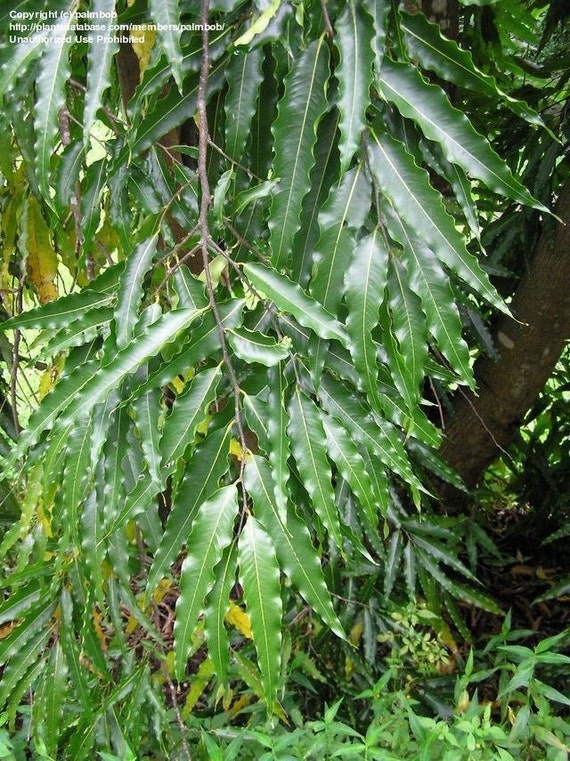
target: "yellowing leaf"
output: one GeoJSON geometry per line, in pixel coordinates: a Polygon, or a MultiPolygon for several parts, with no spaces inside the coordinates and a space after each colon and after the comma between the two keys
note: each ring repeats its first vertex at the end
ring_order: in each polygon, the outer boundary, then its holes
{"type": "Polygon", "coordinates": [[[181,712],[182,718],[185,719],[190,715],[197,702],[214,673],[214,663],[208,658],[201,663],[197,674],[192,680],[191,686],[184,705],[181,712]]]}
{"type": "Polygon", "coordinates": [[[27,202],[26,215],[26,230],[27,268],[28,276],[37,293],[41,304],[54,300],[58,297],[58,291],[55,281],[57,274],[57,255],[51,243],[49,229],[42,215],[39,204],[34,197],[30,197],[27,202]]]}
{"type": "Polygon", "coordinates": [[[51,512],[46,511],[42,502],[40,502],[37,509],[37,517],[38,523],[42,526],[45,535],[49,540],[53,535],[51,520],[52,519],[51,512]]]}
{"type": "Polygon", "coordinates": [[[230,442],[230,454],[235,457],[238,461],[242,461],[246,462],[251,454],[249,450],[247,449],[244,451],[241,445],[237,439],[232,438],[230,442]]]}
{"type": "Polygon", "coordinates": [[[38,385],[38,392],[37,392],[39,400],[42,400],[53,388],[56,384],[65,364],[63,356],[60,356],[43,372],[38,385]]]}
{"type": "Polygon", "coordinates": [[[262,33],[266,29],[270,22],[277,12],[281,4],[281,0],[274,0],[251,25],[247,31],[236,40],[234,44],[235,46],[244,45],[249,45],[255,36],[262,33]]]}
{"type": "Polygon", "coordinates": [[[249,615],[239,606],[232,602],[228,611],[225,617],[226,622],[234,626],[242,634],[249,639],[252,639],[251,625],[249,615]]]}
{"type": "Polygon", "coordinates": [[[152,28],[148,28],[148,25],[133,25],[130,32],[131,44],[134,51],[139,61],[139,67],[141,79],[148,65],[157,34],[156,29],[152,28]]]}
{"type": "Polygon", "coordinates": [[[172,584],[169,580],[164,578],[159,583],[156,589],[153,594],[153,598],[156,603],[160,604],[168,592],[171,588],[172,584]]]}

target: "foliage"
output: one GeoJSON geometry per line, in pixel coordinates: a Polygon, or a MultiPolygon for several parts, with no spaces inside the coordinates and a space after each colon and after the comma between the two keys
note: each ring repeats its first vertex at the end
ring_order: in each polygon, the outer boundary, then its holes
{"type": "MultiPolygon", "coordinates": [[[[238,676],[271,714],[286,721],[284,682],[292,646],[286,630],[302,601],[315,614],[322,641],[344,649],[356,646],[350,618],[335,601],[340,595],[367,608],[372,600],[423,596],[439,622],[444,608],[460,628],[457,599],[500,613],[477,579],[475,563],[461,554],[465,522],[434,515],[430,490],[436,479],[458,481],[436,452],[441,436],[423,396],[427,387],[473,386],[472,356],[463,319],[482,325],[490,309],[509,310],[491,282],[481,246],[481,226],[512,205],[546,213],[550,195],[536,199],[517,176],[518,153],[502,158],[461,107],[453,105],[441,80],[481,96],[552,141],[539,116],[423,17],[383,3],[266,3],[217,0],[197,14],[196,2],[60,2],[48,4],[62,14],[59,35],[47,43],[4,43],[0,65],[2,262],[3,356],[11,381],[0,388],[10,407],[2,405],[4,470],[21,516],[3,534],[0,663],[4,665],[0,696],[10,728],[33,726],[35,757],[89,758],[95,747],[125,759],[147,746],[164,755],[185,754],[187,721],[206,688],[239,712],[240,700],[230,685],[238,676]],[[132,85],[117,42],[77,41],[67,35],[77,12],[88,8],[129,27],[170,20],[169,30],[146,30],[135,53],[140,76],[132,85]]],[[[418,742],[453,743],[466,735],[496,745],[487,709],[479,706],[452,728],[416,714],[412,699],[397,691],[408,716],[395,732],[400,748],[410,730],[418,742]]],[[[336,704],[309,731],[345,753],[345,729],[335,719],[336,704]]],[[[390,728],[371,723],[363,734],[351,729],[354,753],[368,752],[390,728]]],[[[511,26],[503,19],[503,33],[513,42],[515,19],[528,33],[532,13],[518,5],[511,26]]],[[[490,543],[480,530],[471,545],[490,543]]]]}

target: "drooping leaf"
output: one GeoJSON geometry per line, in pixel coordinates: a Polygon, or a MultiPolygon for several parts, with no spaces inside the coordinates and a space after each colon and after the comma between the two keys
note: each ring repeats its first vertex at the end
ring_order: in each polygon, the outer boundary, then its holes
{"type": "Polygon", "coordinates": [[[342,549],[342,538],[338,512],[335,502],[330,464],[327,458],[326,439],[320,409],[305,395],[297,387],[291,397],[288,409],[290,418],[288,429],[291,442],[291,449],[296,461],[297,468],[319,518],[337,548],[342,549]]]}
{"type": "Polygon", "coordinates": [[[326,410],[343,424],[355,439],[365,447],[383,463],[406,482],[415,493],[418,500],[417,492],[422,489],[421,485],[412,470],[404,448],[396,429],[378,416],[374,416],[363,407],[358,399],[344,387],[342,383],[333,379],[328,374],[323,376],[319,394],[322,403],[326,410]]]}
{"type": "Polygon", "coordinates": [[[89,291],[62,297],[53,302],[49,302],[42,306],[28,311],[11,318],[0,324],[0,330],[17,329],[23,330],[31,328],[55,331],[60,328],[66,327],[82,317],[87,312],[104,307],[110,304],[113,298],[111,295],[89,291]]]}
{"type": "Polygon", "coordinates": [[[427,327],[437,342],[439,348],[452,367],[467,384],[473,386],[473,377],[467,345],[462,336],[462,324],[448,277],[433,252],[420,237],[399,219],[391,207],[386,205],[385,210],[390,233],[403,247],[405,256],[408,261],[409,285],[421,299],[423,309],[426,316],[427,327]]]}
{"type": "Polygon", "coordinates": [[[231,435],[230,429],[226,428],[211,433],[193,455],[188,464],[182,481],[175,495],[162,539],[149,572],[146,594],[151,595],[173,558],[178,554],[187,540],[193,523],[204,501],[210,497],[217,490],[219,480],[228,470],[229,443],[231,435]]]}
{"type": "Polygon", "coordinates": [[[376,229],[373,233],[361,239],[355,247],[350,265],[345,272],[345,283],[348,312],[346,320],[346,326],[351,340],[350,351],[370,403],[379,412],[381,405],[379,396],[377,348],[371,334],[372,329],[378,324],[379,314],[379,307],[384,297],[384,292],[387,280],[387,271],[389,252],[379,229],[376,229]]]}
{"type": "Polygon", "coordinates": [[[361,133],[365,125],[365,112],[370,100],[369,90],[372,83],[374,54],[372,47],[373,29],[360,4],[353,0],[349,0],[343,12],[338,18],[336,26],[335,42],[340,58],[336,72],[339,83],[338,107],[341,115],[339,125],[341,136],[339,147],[342,169],[346,170],[359,145],[361,133]]]}
{"type": "Polygon", "coordinates": [[[149,10],[157,25],[158,35],[164,47],[178,90],[182,93],[183,85],[182,56],[181,45],[180,8],[178,0],[149,0],[149,10]]]}
{"type": "MultiPolygon", "coordinates": [[[[132,406],[136,428],[140,437],[140,441],[147,467],[152,480],[158,486],[162,486],[165,478],[161,468],[162,461],[159,443],[161,439],[159,424],[162,413],[160,401],[162,392],[157,389],[152,389],[134,399],[132,406]]],[[[139,369],[139,376],[146,377],[149,371],[146,367],[139,369]]]]}
{"type": "Polygon", "coordinates": [[[346,345],[347,337],[343,327],[318,301],[308,295],[296,284],[274,269],[270,269],[260,264],[249,263],[243,267],[244,273],[259,290],[267,297],[272,300],[279,309],[293,314],[300,324],[310,328],[321,338],[334,338],[346,345]]]}
{"type": "Polygon", "coordinates": [[[193,310],[176,310],[162,316],[159,320],[149,327],[144,336],[134,340],[122,351],[118,353],[104,367],[104,372],[97,361],[88,362],[79,366],[75,371],[61,380],[32,417],[29,425],[19,443],[19,449],[13,454],[16,456],[37,441],[37,437],[46,429],[51,428],[59,415],[65,412],[66,420],[72,420],[79,411],[83,415],[99,402],[129,374],[134,372],[144,361],[153,356],[165,345],[175,339],[180,330],[188,326],[198,313],[193,310]]]}
{"type": "Polygon", "coordinates": [[[216,581],[210,593],[207,597],[204,628],[207,640],[209,655],[214,665],[215,672],[222,682],[226,682],[229,663],[229,640],[224,623],[227,612],[230,607],[230,592],[236,581],[237,567],[237,545],[235,541],[226,548],[220,561],[215,570],[216,581]]]}
{"type": "Polygon", "coordinates": [[[338,148],[338,124],[340,116],[337,109],[333,109],[320,120],[317,130],[317,142],[314,150],[315,162],[310,174],[310,189],[303,201],[301,216],[301,226],[294,238],[292,252],[292,264],[293,280],[305,288],[310,280],[314,249],[320,234],[318,215],[329,193],[329,189],[335,185],[338,179],[340,171],[338,148]]]}
{"type": "Polygon", "coordinates": [[[425,374],[425,362],[428,354],[427,331],[419,297],[408,287],[408,274],[395,257],[391,257],[389,266],[388,287],[388,299],[381,309],[381,323],[384,327],[383,340],[394,382],[409,410],[414,410],[419,402],[421,382],[425,374]]]}
{"type": "Polygon", "coordinates": [[[232,58],[227,68],[226,77],[229,89],[224,103],[225,115],[225,152],[237,161],[241,162],[246,142],[250,133],[251,121],[255,112],[259,86],[263,78],[262,74],[263,52],[262,48],[254,48],[253,50],[241,51],[232,58]]]}
{"type": "Polygon", "coordinates": [[[94,124],[105,93],[111,85],[112,61],[119,49],[119,45],[112,27],[115,22],[115,5],[114,0],[94,0],[90,7],[97,24],[103,27],[94,40],[90,43],[87,58],[88,63],[87,82],[83,119],[84,141],[88,142],[91,130],[94,124]]]}
{"type": "Polygon", "coordinates": [[[357,499],[367,522],[368,526],[376,530],[380,503],[380,494],[375,492],[372,487],[372,482],[363,459],[350,435],[338,420],[326,414],[323,418],[323,424],[327,439],[327,447],[330,458],[334,461],[342,476],[349,485],[357,499]]]}
{"type": "Polygon", "coordinates": [[[279,568],[274,546],[270,536],[256,518],[250,515],[239,537],[238,544],[238,555],[239,577],[243,590],[243,595],[251,622],[252,633],[263,682],[264,694],[268,708],[271,712],[276,697],[279,677],[281,669],[281,640],[282,606],[279,568]]]}
{"type": "Polygon", "coordinates": [[[429,183],[427,173],[416,164],[403,145],[386,134],[380,136],[373,133],[368,148],[369,157],[375,180],[404,222],[414,229],[421,232],[421,236],[428,246],[433,249],[440,260],[499,310],[508,313],[508,309],[491,284],[476,258],[467,249],[462,236],[456,229],[452,218],[445,210],[440,196],[429,183]]]}
{"type": "Polygon", "coordinates": [[[274,483],[274,496],[280,519],[285,522],[287,514],[287,485],[289,478],[289,467],[288,460],[291,453],[290,443],[287,431],[289,419],[285,404],[285,396],[288,384],[281,366],[270,369],[268,378],[269,384],[269,392],[267,405],[266,432],[268,455],[271,466],[274,483]]]}
{"type": "MultiPolygon", "coordinates": [[[[191,336],[187,342],[187,347],[150,374],[148,381],[137,390],[139,394],[150,388],[162,386],[170,382],[178,375],[182,375],[197,363],[214,354],[220,348],[220,337],[219,328],[211,311],[204,309],[199,309],[196,313],[197,317],[206,312],[204,319],[192,332],[191,336]]],[[[244,299],[233,299],[218,306],[218,313],[223,328],[233,328],[241,324],[244,305],[244,299]]]]}
{"type": "Polygon", "coordinates": [[[370,185],[361,167],[356,167],[345,174],[338,186],[333,187],[318,219],[321,232],[313,258],[314,274],[310,284],[311,295],[330,312],[335,314],[341,301],[344,291],[344,275],[350,261],[355,243],[354,234],[363,224],[370,206],[370,185]]]}
{"type": "Polygon", "coordinates": [[[385,0],[363,0],[362,4],[372,19],[374,32],[372,43],[375,54],[374,67],[376,72],[380,70],[384,56],[386,47],[387,24],[391,8],[391,4],[385,0]]]}
{"type": "Polygon", "coordinates": [[[72,202],[77,204],[77,185],[85,157],[85,146],[78,141],[73,141],[67,145],[61,155],[61,161],[57,169],[55,181],[55,201],[62,213],[68,209],[72,202]]]}
{"type": "Polygon", "coordinates": [[[143,287],[143,280],[150,266],[155,253],[159,234],[155,232],[150,238],[144,240],[136,246],[132,252],[127,256],[125,268],[120,278],[114,322],[117,349],[123,349],[132,338],[135,326],[139,318],[138,309],[143,287]]]}
{"type": "Polygon", "coordinates": [[[313,150],[316,138],[315,129],[327,108],[325,89],[328,73],[328,49],[325,38],[311,42],[306,51],[295,61],[285,81],[285,91],[278,107],[278,115],[273,127],[274,141],[274,172],[279,181],[278,190],[274,196],[269,223],[272,261],[276,268],[282,267],[289,259],[294,236],[300,226],[299,217],[303,199],[309,189],[309,173],[314,161],[313,150]]]}
{"type": "Polygon", "coordinates": [[[239,329],[237,328],[228,333],[228,341],[237,356],[245,362],[254,364],[258,363],[268,367],[272,367],[288,357],[290,350],[288,339],[284,339],[276,343],[274,338],[255,331],[251,331],[243,328],[239,329]]]}
{"type": "MultiPolygon", "coordinates": [[[[156,107],[138,124],[134,124],[129,136],[129,146],[119,153],[115,164],[120,165],[127,157],[130,149],[131,155],[136,156],[140,155],[162,137],[183,122],[190,114],[195,112],[198,87],[198,77],[194,77],[185,83],[182,96],[175,87],[165,97],[158,101],[156,107]]],[[[210,77],[208,81],[211,94],[222,86],[223,63],[217,62],[212,67],[210,77]]]]}
{"type": "Polygon", "coordinates": [[[93,468],[91,458],[92,415],[86,415],[76,422],[68,436],[65,449],[66,459],[61,484],[61,504],[63,512],[61,518],[62,523],[68,523],[72,535],[75,541],[79,543],[78,531],[79,527],[79,513],[90,486],[90,481],[93,475],[93,468]]]}
{"type": "Polygon", "coordinates": [[[82,242],[84,249],[90,250],[93,244],[93,240],[101,219],[101,199],[106,179],[107,165],[107,159],[104,157],[92,163],[87,169],[82,185],[81,202],[80,202],[82,225],[81,226],[82,242]]]}
{"type": "Polygon", "coordinates": [[[446,157],[463,168],[467,174],[484,182],[490,189],[524,205],[528,205],[543,211],[547,211],[513,175],[509,167],[493,150],[486,138],[477,133],[465,115],[451,105],[441,88],[427,83],[416,69],[406,64],[398,63],[385,59],[379,77],[382,95],[396,106],[402,115],[415,121],[426,137],[439,143],[446,157]]]}
{"type": "Polygon", "coordinates": [[[331,629],[341,638],[345,637],[342,626],[334,610],[321,567],[318,554],[312,543],[310,534],[306,526],[292,510],[288,513],[286,524],[281,520],[274,496],[274,485],[269,464],[263,457],[253,456],[246,462],[245,473],[245,485],[248,492],[253,498],[256,515],[272,538],[280,565],[305,600],[331,629]]]}
{"type": "Polygon", "coordinates": [[[55,145],[58,139],[59,127],[58,114],[65,101],[65,84],[70,75],[69,50],[74,34],[70,28],[75,18],[75,3],[71,2],[66,14],[60,15],[49,43],[45,47],[42,55],[40,72],[36,82],[36,103],[34,124],[36,133],[36,168],[38,183],[46,203],[52,203],[49,190],[50,182],[50,160],[54,152],[55,145]]]}
{"type": "Polygon", "coordinates": [[[187,555],[182,565],[180,581],[180,594],[176,606],[176,619],[174,630],[175,670],[180,680],[184,673],[192,634],[197,624],[198,618],[204,611],[206,597],[215,584],[215,567],[221,559],[224,549],[232,543],[233,525],[237,513],[238,503],[238,492],[234,484],[220,489],[201,505],[186,542],[187,546],[187,555]]]}
{"type": "Polygon", "coordinates": [[[219,365],[214,368],[204,370],[193,379],[188,390],[176,398],[172,409],[165,419],[160,445],[163,466],[168,468],[170,463],[174,461],[183,454],[188,445],[195,441],[196,428],[205,418],[209,405],[215,400],[217,388],[221,379],[221,369],[219,365]]]}
{"type": "Polygon", "coordinates": [[[57,254],[50,237],[49,229],[42,215],[40,205],[32,195],[26,202],[24,219],[25,247],[27,254],[27,271],[29,279],[38,293],[39,300],[42,305],[57,299],[58,291],[56,282],[57,270],[57,254]]]}
{"type": "Polygon", "coordinates": [[[494,78],[477,68],[470,51],[462,48],[454,41],[442,36],[440,26],[436,23],[430,23],[423,14],[414,14],[402,13],[401,17],[407,49],[412,57],[424,67],[435,71],[439,77],[462,87],[482,93],[492,99],[500,97],[514,113],[536,126],[543,126],[543,119],[525,103],[514,99],[502,91],[494,78]]]}

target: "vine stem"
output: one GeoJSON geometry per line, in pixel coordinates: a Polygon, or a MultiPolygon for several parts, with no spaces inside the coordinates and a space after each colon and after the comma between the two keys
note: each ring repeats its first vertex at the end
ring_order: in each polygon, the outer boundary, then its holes
{"type": "MultiPolygon", "coordinates": [[[[234,402],[234,417],[242,453],[240,459],[240,482],[243,488],[243,475],[247,445],[240,415],[240,386],[228,350],[225,331],[219,312],[215,296],[213,283],[209,266],[209,249],[214,247],[209,228],[208,213],[212,199],[207,172],[207,162],[208,148],[211,142],[207,116],[207,88],[210,63],[208,23],[209,19],[209,0],[202,0],[200,16],[202,44],[202,50],[197,102],[198,126],[198,176],[201,193],[198,228],[200,233],[199,246],[201,253],[209,302],[216,324],[220,340],[223,362],[227,370],[232,387],[234,402]]],[[[242,487],[243,513],[247,512],[245,495],[242,487]]]]}

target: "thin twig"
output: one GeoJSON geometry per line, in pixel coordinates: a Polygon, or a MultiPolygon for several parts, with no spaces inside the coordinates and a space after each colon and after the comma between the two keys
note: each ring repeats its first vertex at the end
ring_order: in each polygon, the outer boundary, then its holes
{"type": "MultiPolygon", "coordinates": [[[[223,361],[228,373],[232,385],[234,400],[234,416],[242,452],[240,459],[240,482],[243,483],[243,477],[247,445],[240,415],[240,386],[228,351],[224,327],[217,306],[209,264],[209,249],[212,243],[208,220],[208,213],[211,201],[211,196],[207,172],[207,154],[210,140],[207,116],[207,85],[210,61],[209,56],[209,39],[208,28],[209,0],[202,0],[200,17],[202,32],[202,53],[197,100],[198,126],[198,175],[201,192],[199,218],[200,246],[209,301],[219,334],[223,361]]],[[[242,490],[244,514],[246,510],[245,497],[242,490]]]]}
{"type": "Polygon", "coordinates": [[[334,31],[331,23],[326,4],[326,0],[321,0],[321,7],[324,20],[326,33],[328,37],[332,39],[334,36],[334,31]]]}

